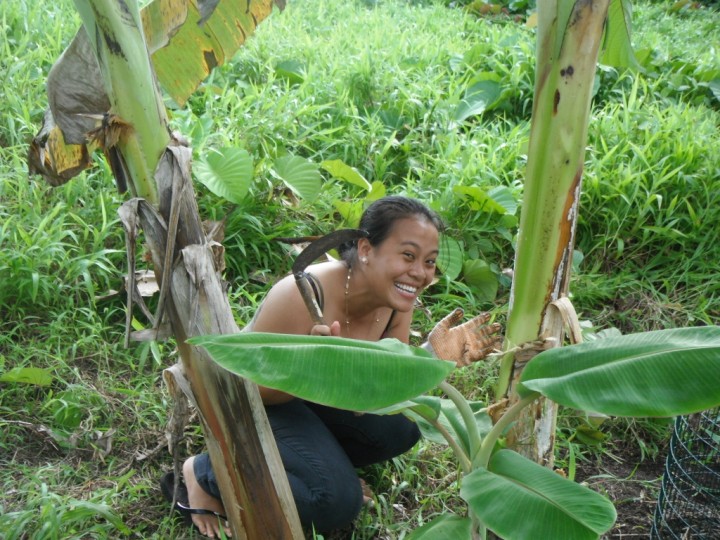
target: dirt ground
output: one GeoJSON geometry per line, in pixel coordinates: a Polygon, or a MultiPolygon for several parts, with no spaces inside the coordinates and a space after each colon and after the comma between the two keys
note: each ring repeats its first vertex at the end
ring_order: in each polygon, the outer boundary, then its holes
{"type": "MultiPolygon", "coordinates": [[[[602,459],[594,461],[578,461],[575,481],[584,482],[593,489],[608,496],[615,504],[618,516],[614,528],[602,538],[608,540],[638,538],[648,538],[652,527],[653,518],[665,463],[666,448],[661,449],[655,459],[640,459],[640,453],[637,445],[628,445],[624,447],[615,445],[610,452],[602,454],[602,459]]],[[[24,451],[25,445],[19,446],[15,459],[27,465],[34,464],[37,460],[60,459],[87,459],[91,456],[82,456],[80,452],[74,452],[72,457],[65,454],[43,437],[45,444],[39,444],[45,451],[37,452],[38,444],[29,445],[37,451],[31,453],[24,451]]],[[[143,515],[136,515],[132,510],[123,516],[129,525],[136,526],[141,522],[146,525],[148,534],[154,529],[153,524],[160,520],[167,512],[167,507],[158,489],[157,496],[153,498],[153,504],[140,510],[143,515]]],[[[353,537],[351,531],[338,531],[326,537],[330,540],[346,540],[353,537]]],[[[154,452],[150,460],[161,459],[162,452],[154,452]]],[[[192,535],[188,527],[188,537],[192,535]]],[[[133,465],[131,460],[127,466],[133,465]]]]}
{"type": "Polygon", "coordinates": [[[612,456],[605,454],[601,462],[596,463],[584,462],[578,465],[576,480],[585,483],[593,489],[601,493],[606,493],[614,503],[617,511],[617,520],[612,530],[602,538],[609,540],[637,538],[649,538],[665,463],[665,451],[661,451],[656,458],[641,460],[638,448],[631,446],[613,448],[612,456]]]}

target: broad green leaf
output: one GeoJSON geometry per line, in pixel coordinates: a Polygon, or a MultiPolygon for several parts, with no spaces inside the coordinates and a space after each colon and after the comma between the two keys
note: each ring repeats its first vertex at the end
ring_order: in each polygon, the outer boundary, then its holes
{"type": "Polygon", "coordinates": [[[27,367],[16,367],[1,375],[0,376],[0,382],[13,383],[21,383],[44,387],[52,384],[53,380],[52,373],[48,370],[43,368],[27,367]]]}
{"type": "Polygon", "coordinates": [[[376,181],[372,183],[370,193],[366,196],[366,200],[370,202],[380,199],[386,195],[386,189],[384,185],[380,181],[376,181]]]}
{"type": "Polygon", "coordinates": [[[472,530],[472,519],[450,514],[444,514],[437,517],[430,522],[412,531],[406,538],[408,540],[463,540],[471,538],[472,530]]]}
{"type": "Polygon", "coordinates": [[[516,213],[518,206],[518,202],[510,189],[505,186],[498,186],[488,191],[488,196],[502,207],[505,211],[505,213],[513,215],[516,213]]]}
{"type": "Polygon", "coordinates": [[[693,413],[720,405],[720,326],[707,326],[656,331],[602,339],[578,345],[552,349],[541,353],[530,361],[522,374],[520,391],[524,396],[531,391],[536,391],[565,406],[615,416],[673,416],[693,413]]]}
{"type": "Polygon", "coordinates": [[[501,216],[499,223],[500,227],[501,228],[495,229],[508,240],[512,242],[513,240],[512,236],[507,230],[516,228],[518,224],[519,220],[516,216],[508,214],[501,216]]]}
{"type": "Polygon", "coordinates": [[[348,165],[341,160],[330,160],[321,162],[321,167],[328,172],[334,177],[348,182],[364,189],[370,193],[372,186],[355,168],[348,165]]]}
{"type": "Polygon", "coordinates": [[[505,207],[497,202],[487,193],[481,188],[474,186],[454,186],[453,192],[464,197],[469,197],[472,201],[469,206],[474,210],[483,211],[488,213],[493,212],[500,214],[505,214],[507,211],[505,207]]]}
{"type": "Polygon", "coordinates": [[[197,337],[187,341],[204,348],[219,365],[260,385],[283,391],[304,399],[347,410],[364,411],[379,409],[416,397],[438,385],[453,369],[455,363],[438,360],[422,349],[408,346],[394,339],[385,339],[378,342],[371,342],[332,337],[289,335],[260,333],[239,333],[241,334],[197,337]]]}
{"type": "Polygon", "coordinates": [[[309,202],[313,201],[318,195],[321,189],[321,184],[322,178],[317,165],[303,158],[292,155],[287,155],[277,159],[275,163],[275,175],[281,180],[300,197],[309,202]]]}
{"type": "Polygon", "coordinates": [[[275,72],[277,76],[287,81],[292,85],[300,84],[304,82],[305,78],[305,68],[298,60],[286,60],[278,63],[275,68],[275,72]]]}
{"type": "Polygon", "coordinates": [[[466,90],[464,96],[453,113],[452,118],[455,122],[460,123],[470,117],[479,115],[497,105],[500,99],[502,91],[498,76],[493,73],[483,73],[474,79],[466,90]]]}
{"type": "Polygon", "coordinates": [[[611,0],[609,6],[602,53],[600,57],[600,63],[616,67],[627,67],[636,69],[640,67],[632,48],[631,37],[632,6],[630,0],[611,0]]]}
{"type": "Polygon", "coordinates": [[[205,158],[195,163],[194,170],[197,179],[216,195],[236,204],[240,204],[248,192],[253,178],[253,165],[252,158],[248,152],[242,148],[227,147],[209,152],[205,158]]]}
{"type": "Polygon", "coordinates": [[[452,281],[456,279],[462,269],[463,259],[463,249],[461,243],[450,237],[443,235],[440,244],[439,254],[437,260],[437,265],[438,269],[448,280],[452,281]]]}
{"type": "Polygon", "coordinates": [[[334,206],[338,212],[343,218],[350,228],[354,228],[358,227],[363,211],[363,205],[362,201],[347,202],[345,201],[335,201],[334,206]]]}
{"type": "Polygon", "coordinates": [[[464,261],[463,267],[463,275],[464,281],[473,287],[477,292],[479,299],[483,301],[492,301],[496,298],[499,283],[496,275],[485,261],[478,259],[464,261]]]}
{"type": "Polygon", "coordinates": [[[548,539],[563,540],[574,540],[595,539],[611,528],[616,518],[616,512],[611,502],[601,495],[509,450],[501,450],[493,455],[487,468],[479,468],[464,478],[460,494],[483,524],[506,540],[548,539]]]}

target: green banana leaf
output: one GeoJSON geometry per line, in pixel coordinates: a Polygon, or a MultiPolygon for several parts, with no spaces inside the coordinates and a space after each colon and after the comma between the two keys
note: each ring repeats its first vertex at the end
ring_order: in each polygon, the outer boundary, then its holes
{"type": "Polygon", "coordinates": [[[395,339],[385,339],[378,342],[371,342],[334,337],[288,335],[251,332],[232,335],[218,335],[200,336],[187,340],[193,344],[205,348],[214,361],[226,369],[260,385],[279,390],[307,400],[347,410],[366,411],[383,408],[415,397],[435,387],[453,370],[455,363],[436,359],[422,349],[408,346],[395,339]]]}
{"type": "MultiPolygon", "coordinates": [[[[435,396],[423,396],[427,400],[432,400],[436,403],[433,407],[440,412],[436,419],[460,445],[467,455],[471,455],[473,445],[470,440],[467,427],[458,408],[453,401],[435,396]]],[[[483,402],[468,402],[474,416],[479,436],[483,439],[492,427],[492,420],[485,411],[483,402]]],[[[410,408],[406,414],[415,420],[425,438],[436,443],[447,444],[447,440],[437,431],[435,427],[423,418],[413,415],[414,409],[410,408]]]]}
{"type": "Polygon", "coordinates": [[[600,57],[601,63],[617,67],[628,67],[638,71],[640,67],[632,47],[631,38],[632,5],[629,0],[610,0],[608,15],[604,37],[603,50],[600,57]]]}
{"type": "Polygon", "coordinates": [[[536,391],[565,406],[615,416],[673,416],[693,413],[720,405],[720,326],[708,326],[655,331],[603,339],[578,345],[552,349],[541,353],[531,360],[525,368],[521,378],[519,392],[524,396],[536,391]]]}
{"type": "Polygon", "coordinates": [[[616,518],[615,508],[609,500],[597,493],[521,456],[511,450],[499,450],[491,459],[487,468],[478,468],[464,478],[460,494],[483,524],[505,540],[545,539],[562,540],[574,540],[595,539],[612,527],[616,518]]]}
{"type": "Polygon", "coordinates": [[[403,413],[409,416],[413,419],[419,418],[431,418],[436,421],[439,416],[441,405],[434,396],[419,396],[410,400],[399,402],[387,407],[370,411],[375,414],[379,414],[386,415],[403,413]]]}
{"type": "Polygon", "coordinates": [[[457,516],[450,514],[445,514],[439,516],[430,522],[411,532],[406,538],[408,540],[457,540],[470,539],[472,531],[472,522],[470,518],[457,516]]]}

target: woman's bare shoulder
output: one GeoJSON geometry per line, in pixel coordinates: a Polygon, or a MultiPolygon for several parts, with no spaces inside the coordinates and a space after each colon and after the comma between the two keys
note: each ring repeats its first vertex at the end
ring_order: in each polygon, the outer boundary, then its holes
{"type": "MultiPolygon", "coordinates": [[[[294,276],[289,274],[276,283],[269,291],[259,308],[253,320],[252,331],[300,334],[308,334],[314,324],[300,293],[294,276]]],[[[336,288],[338,269],[340,264],[337,260],[313,265],[307,269],[318,281],[325,291],[331,291],[336,288]]]]}
{"type": "Polygon", "coordinates": [[[295,334],[306,334],[313,325],[298,289],[293,276],[289,275],[283,278],[272,287],[260,305],[253,319],[252,331],[259,332],[265,332],[295,334]]]}

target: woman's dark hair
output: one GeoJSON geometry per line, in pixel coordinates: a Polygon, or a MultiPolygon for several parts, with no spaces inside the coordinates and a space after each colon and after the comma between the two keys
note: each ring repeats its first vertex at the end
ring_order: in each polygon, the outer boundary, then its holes
{"type": "MultiPolygon", "coordinates": [[[[373,202],[364,212],[360,221],[359,228],[367,233],[367,237],[372,247],[380,244],[389,236],[396,221],[408,218],[419,217],[428,221],[441,233],[444,229],[444,225],[438,215],[417,200],[401,196],[388,196],[373,202]]],[[[339,246],[338,251],[344,261],[350,262],[355,258],[357,247],[357,240],[339,246]]]]}

